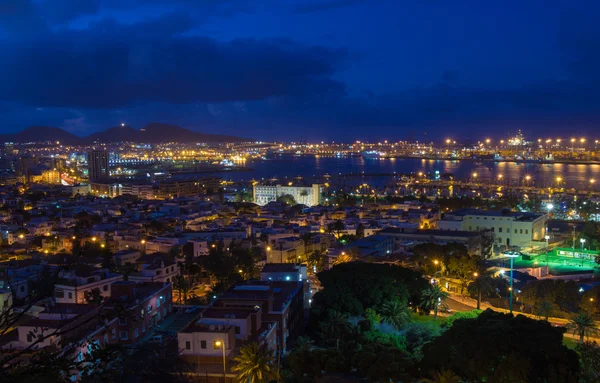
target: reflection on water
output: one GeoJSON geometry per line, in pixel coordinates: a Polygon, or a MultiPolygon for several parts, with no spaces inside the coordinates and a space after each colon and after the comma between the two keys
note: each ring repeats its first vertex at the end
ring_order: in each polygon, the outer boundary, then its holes
{"type": "Polygon", "coordinates": [[[540,187],[559,186],[583,189],[589,188],[592,180],[600,180],[600,165],[570,164],[540,164],[505,162],[485,162],[415,159],[367,159],[360,157],[348,157],[338,158],[333,157],[289,156],[263,161],[247,161],[246,165],[255,171],[221,174],[225,178],[235,180],[241,180],[294,177],[301,176],[305,178],[327,174],[331,175],[363,172],[367,174],[380,173],[395,173],[404,174],[422,172],[433,174],[437,171],[441,173],[452,173],[457,179],[468,179],[476,172],[479,182],[489,182],[493,180],[502,179],[503,183],[518,184],[525,183],[529,175],[529,184],[540,187]]]}

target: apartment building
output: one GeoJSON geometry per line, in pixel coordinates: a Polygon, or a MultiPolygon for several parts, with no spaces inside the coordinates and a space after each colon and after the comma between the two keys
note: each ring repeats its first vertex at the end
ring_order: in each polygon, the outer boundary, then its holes
{"type": "Polygon", "coordinates": [[[306,256],[305,242],[301,238],[293,236],[289,236],[287,237],[279,238],[267,247],[267,263],[281,263],[290,262],[295,263],[303,260],[306,256]]]}
{"type": "Polygon", "coordinates": [[[273,186],[261,185],[254,185],[253,188],[254,203],[262,206],[274,201],[281,196],[288,195],[292,196],[297,203],[309,206],[315,206],[320,204],[320,200],[323,189],[323,185],[318,184],[314,184],[311,186],[306,187],[300,186],[287,186],[277,185],[273,186]]]}
{"type": "Polygon", "coordinates": [[[136,342],[150,330],[167,317],[172,311],[172,291],[171,284],[167,283],[138,283],[131,281],[118,281],[113,284],[111,290],[111,296],[109,300],[106,304],[108,310],[118,307],[125,307],[127,310],[120,310],[121,315],[118,318],[118,337],[120,343],[131,344],[136,342]]]}
{"type": "Polygon", "coordinates": [[[114,283],[123,279],[122,274],[113,273],[106,269],[100,269],[87,265],[78,265],[71,268],[60,271],[58,275],[59,278],[55,286],[54,292],[54,296],[57,303],[66,303],[83,304],[87,303],[86,296],[94,290],[98,290],[102,298],[109,298],[111,295],[111,285],[114,283]]]}
{"type": "Polygon", "coordinates": [[[515,212],[508,210],[495,211],[491,210],[467,209],[460,209],[453,212],[445,214],[444,218],[438,221],[438,228],[441,230],[447,230],[477,232],[479,231],[490,230],[494,233],[494,240],[496,245],[515,246],[523,248],[532,246],[534,242],[543,242],[545,239],[548,218],[547,214],[541,213],[515,212]]]}
{"type": "Polygon", "coordinates": [[[393,238],[393,250],[408,249],[418,244],[427,243],[433,243],[443,245],[451,243],[463,244],[471,254],[481,255],[481,250],[482,237],[486,234],[483,232],[458,231],[442,230],[423,230],[412,227],[405,227],[399,228],[391,227],[382,230],[378,232],[378,236],[387,236],[393,238]]]}
{"type": "Polygon", "coordinates": [[[44,269],[47,265],[39,260],[25,259],[23,260],[13,260],[0,263],[0,288],[5,289],[11,292],[12,299],[19,300],[28,298],[33,282],[40,278],[42,276],[44,269]]]}
{"type": "Polygon", "coordinates": [[[214,302],[213,306],[232,309],[245,308],[261,308],[263,321],[269,323],[277,322],[277,340],[280,352],[284,352],[289,348],[290,344],[301,332],[304,312],[304,291],[302,282],[284,281],[250,281],[242,284],[237,284],[221,296],[214,302]]]}
{"type": "Polygon", "coordinates": [[[137,264],[141,265],[141,269],[135,273],[131,273],[127,278],[131,281],[140,283],[147,282],[152,282],[171,283],[176,276],[179,275],[179,268],[175,261],[171,260],[165,255],[159,255],[152,258],[155,254],[151,254],[146,256],[142,257],[137,260],[137,264]]]}

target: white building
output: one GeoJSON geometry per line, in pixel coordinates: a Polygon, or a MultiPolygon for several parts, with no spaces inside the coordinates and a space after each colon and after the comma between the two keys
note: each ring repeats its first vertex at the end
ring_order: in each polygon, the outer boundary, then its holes
{"type": "Polygon", "coordinates": [[[86,294],[90,293],[94,290],[98,290],[101,297],[108,298],[111,296],[111,284],[124,278],[121,274],[112,273],[105,269],[97,269],[90,266],[82,265],[77,265],[74,269],[60,271],[58,276],[59,278],[54,290],[55,299],[57,303],[66,303],[83,304],[87,303],[86,294]]]}
{"type": "Polygon", "coordinates": [[[254,203],[262,206],[274,201],[281,196],[288,195],[292,196],[297,203],[309,206],[314,206],[319,205],[320,198],[323,188],[323,186],[319,184],[314,184],[310,187],[288,186],[277,185],[275,186],[268,186],[254,185],[253,187],[254,203]]]}
{"type": "Polygon", "coordinates": [[[460,209],[453,212],[445,214],[444,218],[438,221],[438,229],[443,230],[466,231],[476,231],[491,230],[494,234],[494,240],[497,245],[528,247],[532,246],[534,242],[543,242],[545,239],[548,216],[543,213],[514,212],[506,210],[499,211],[470,209],[460,209]]]}

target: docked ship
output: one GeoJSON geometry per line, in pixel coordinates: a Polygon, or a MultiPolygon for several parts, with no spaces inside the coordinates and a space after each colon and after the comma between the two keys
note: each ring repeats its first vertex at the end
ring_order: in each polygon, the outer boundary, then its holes
{"type": "Polygon", "coordinates": [[[378,158],[382,157],[382,153],[378,151],[372,150],[368,151],[364,151],[360,154],[365,158],[378,158]]]}

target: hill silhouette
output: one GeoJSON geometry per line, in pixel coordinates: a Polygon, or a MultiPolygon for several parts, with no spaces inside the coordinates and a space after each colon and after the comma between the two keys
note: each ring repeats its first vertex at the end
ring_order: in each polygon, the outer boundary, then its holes
{"type": "Polygon", "coordinates": [[[139,130],[129,126],[116,126],[103,131],[94,133],[84,137],[77,136],[60,128],[45,126],[31,126],[19,132],[0,135],[0,142],[36,143],[57,141],[65,145],[81,145],[97,143],[135,142],[144,143],[183,142],[189,143],[194,142],[212,143],[225,142],[242,142],[251,140],[233,136],[197,132],[174,125],[159,123],[150,123],[139,130]]]}

